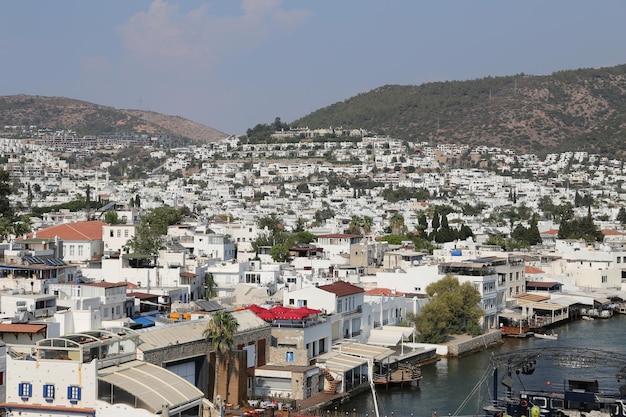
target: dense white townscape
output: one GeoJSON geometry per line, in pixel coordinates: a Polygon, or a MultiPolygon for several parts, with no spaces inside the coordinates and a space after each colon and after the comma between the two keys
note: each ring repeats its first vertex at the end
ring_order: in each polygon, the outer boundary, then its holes
{"type": "Polygon", "coordinates": [[[0,359],[0,401],[5,409],[50,416],[59,410],[70,415],[197,415],[221,402],[213,394],[232,404],[269,397],[301,401],[325,391],[346,392],[363,382],[375,357],[404,357],[406,345],[420,361],[441,353],[441,346],[414,343],[413,327],[402,327],[429,302],[427,287],[449,274],[479,290],[482,332],[500,337],[503,326],[532,319],[552,323],[579,313],[597,317],[614,312],[624,299],[623,278],[626,267],[626,233],[624,229],[624,162],[581,152],[523,156],[509,149],[442,145],[380,137],[361,130],[299,130],[275,133],[271,144],[246,143],[245,137],[229,137],[217,142],[171,149],[163,146],[164,137],[79,138],[71,131],[52,132],[31,127],[33,139],[0,139],[0,158],[14,188],[10,203],[17,208],[51,207],[80,199],[94,201],[94,208],[51,211],[32,219],[32,233],[6,236],[0,268],[0,297],[2,352],[0,359]],[[203,333],[212,312],[223,309],[232,311],[239,325],[235,339],[239,381],[224,385],[207,370],[215,358],[203,333]],[[161,207],[184,208],[185,218],[169,227],[158,256],[143,258],[128,248],[145,214],[161,207]],[[139,168],[113,158],[88,169],[73,166],[99,153],[133,145],[146,151],[155,168],[129,179],[117,172],[139,168]],[[274,226],[285,232],[305,231],[315,236],[312,242],[288,248],[290,253],[278,262],[270,244],[258,244],[271,230],[261,219],[279,219],[274,226]],[[602,242],[557,238],[562,207],[570,209],[569,218],[590,218],[603,236],[602,242]],[[406,233],[427,234],[435,231],[434,218],[456,230],[467,226],[473,235],[416,246],[406,233]],[[532,245],[502,246],[519,230],[538,228],[541,240],[532,245]],[[155,376],[150,392],[139,392],[140,375],[155,376]],[[370,350],[360,356],[349,351],[357,345],[370,350]],[[404,235],[400,242],[383,238],[388,235],[404,235]],[[116,212],[114,223],[106,223],[110,212],[116,212]]]}

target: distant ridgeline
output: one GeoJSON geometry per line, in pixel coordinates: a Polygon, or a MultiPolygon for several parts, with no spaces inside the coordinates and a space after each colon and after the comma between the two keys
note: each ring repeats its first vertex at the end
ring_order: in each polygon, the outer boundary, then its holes
{"type": "Polygon", "coordinates": [[[345,129],[362,129],[402,139],[443,143],[467,144],[473,147],[481,145],[513,149],[520,153],[535,153],[542,156],[547,153],[580,150],[607,156],[623,158],[626,152],[626,145],[623,139],[626,135],[626,65],[605,68],[562,71],[546,76],[519,75],[462,81],[433,82],[415,86],[386,85],[318,110],[293,122],[291,126],[306,126],[313,129],[341,126],[345,129]]]}

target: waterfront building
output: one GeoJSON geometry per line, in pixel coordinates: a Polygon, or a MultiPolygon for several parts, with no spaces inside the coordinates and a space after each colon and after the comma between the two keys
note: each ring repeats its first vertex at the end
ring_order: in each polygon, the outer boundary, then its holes
{"type": "Polygon", "coordinates": [[[210,318],[210,313],[194,315],[195,320],[185,321],[163,326],[157,326],[142,330],[139,334],[140,344],[138,348],[138,358],[142,360],[164,368],[180,376],[201,390],[205,398],[214,400],[214,390],[227,403],[244,405],[247,399],[255,395],[255,370],[268,362],[271,330],[270,325],[247,309],[231,313],[239,325],[234,336],[234,348],[228,361],[221,361],[217,381],[213,375],[216,365],[216,356],[209,341],[202,335],[210,318]]]}
{"type": "Polygon", "coordinates": [[[333,342],[343,338],[351,339],[362,342],[364,289],[344,281],[339,280],[331,284],[307,287],[283,293],[283,306],[300,307],[304,306],[321,310],[332,323],[332,338],[333,342]]]}
{"type": "Polygon", "coordinates": [[[203,397],[202,392],[180,376],[154,365],[137,360],[136,349],[139,342],[139,334],[127,328],[112,328],[105,330],[97,330],[41,340],[36,343],[31,352],[21,354],[9,348],[6,357],[6,398],[0,406],[6,411],[24,416],[57,416],[61,413],[67,416],[125,415],[130,416],[173,415],[183,412],[199,415],[203,397]]]}
{"type": "Polygon", "coordinates": [[[465,282],[470,282],[479,293],[481,298],[479,305],[484,310],[484,315],[480,320],[480,324],[485,331],[498,325],[497,317],[498,311],[498,294],[499,290],[498,279],[498,275],[494,267],[489,260],[478,260],[459,262],[450,262],[439,264],[439,271],[440,275],[444,276],[448,274],[455,276],[461,284],[465,282]]]}

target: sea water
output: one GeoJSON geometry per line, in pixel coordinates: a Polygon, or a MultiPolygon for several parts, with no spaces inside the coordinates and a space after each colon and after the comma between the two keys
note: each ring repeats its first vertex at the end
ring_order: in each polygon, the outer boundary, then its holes
{"type": "MultiPolygon", "coordinates": [[[[406,416],[425,417],[455,415],[484,415],[483,407],[493,398],[493,374],[490,368],[491,356],[525,349],[544,348],[556,349],[579,348],[606,350],[626,355],[626,316],[618,315],[608,319],[584,320],[569,322],[553,329],[558,335],[558,340],[549,340],[536,338],[518,339],[508,339],[500,346],[460,358],[446,358],[421,368],[423,377],[418,386],[391,387],[387,390],[378,387],[377,394],[380,416],[395,417],[406,416]]],[[[527,389],[562,388],[567,378],[592,379],[598,380],[601,390],[616,390],[625,381],[618,382],[615,377],[618,368],[607,369],[599,368],[573,369],[560,367],[540,358],[532,375],[511,374],[514,380],[514,390],[527,389]]],[[[370,391],[354,397],[334,410],[326,410],[330,414],[343,414],[375,417],[374,402],[370,391]]],[[[506,388],[498,383],[499,396],[503,394],[506,388]]]]}

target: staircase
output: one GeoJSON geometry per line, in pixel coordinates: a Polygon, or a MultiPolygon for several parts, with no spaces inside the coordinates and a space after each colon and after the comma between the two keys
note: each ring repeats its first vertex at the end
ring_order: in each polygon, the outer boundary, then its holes
{"type": "Polygon", "coordinates": [[[341,380],[339,379],[334,378],[332,374],[325,368],[321,368],[322,373],[327,381],[330,383],[325,385],[324,393],[329,394],[335,394],[337,387],[341,382],[341,380]]]}

